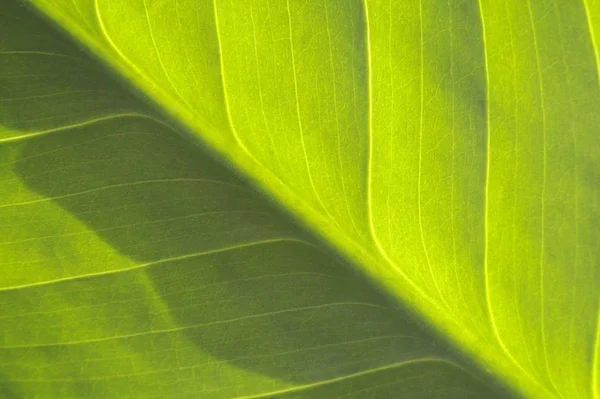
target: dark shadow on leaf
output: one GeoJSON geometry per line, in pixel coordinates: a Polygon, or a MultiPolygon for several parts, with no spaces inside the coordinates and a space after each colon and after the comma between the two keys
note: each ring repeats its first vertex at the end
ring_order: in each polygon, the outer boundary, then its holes
{"type": "MultiPolygon", "coordinates": [[[[365,280],[327,250],[294,239],[311,240],[285,215],[267,203],[226,169],[176,135],[152,121],[138,118],[120,118],[69,131],[58,132],[26,141],[19,158],[14,165],[16,172],[28,188],[55,202],[75,216],[113,248],[140,264],[150,264],[139,270],[119,275],[115,284],[108,284],[104,295],[114,299],[123,296],[122,286],[138,284],[141,299],[163,305],[148,305],[147,314],[137,314],[137,318],[160,318],[165,330],[178,329],[177,344],[186,347],[186,342],[220,360],[263,375],[300,384],[335,378],[420,357],[450,357],[445,346],[431,336],[405,312],[392,305],[365,280]],[[157,316],[157,309],[168,309],[157,316]]],[[[177,355],[179,362],[200,370],[211,365],[199,362],[200,354],[185,350],[177,355]]],[[[129,334],[139,334],[143,325],[150,331],[159,330],[146,321],[137,324],[129,334]]],[[[100,281],[89,279],[77,284],[97,288],[100,281]]],[[[119,335],[108,328],[108,336],[119,335]]]]}
{"type": "Polygon", "coordinates": [[[54,201],[74,215],[112,247],[140,264],[153,263],[142,270],[153,285],[147,292],[161,300],[169,310],[175,327],[185,327],[190,339],[214,356],[274,377],[306,382],[319,378],[330,378],[411,358],[435,353],[436,349],[415,324],[391,309],[382,297],[338,260],[316,247],[292,239],[304,236],[285,215],[265,203],[248,187],[204,154],[189,147],[186,141],[143,119],[107,121],[84,129],[56,133],[27,141],[14,168],[27,187],[54,201]],[[331,368],[331,374],[317,366],[326,364],[331,368]]]}

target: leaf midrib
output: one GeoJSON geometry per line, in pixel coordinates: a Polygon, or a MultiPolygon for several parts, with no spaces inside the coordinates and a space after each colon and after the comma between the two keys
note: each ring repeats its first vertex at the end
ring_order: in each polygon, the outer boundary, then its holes
{"type": "MultiPolygon", "coordinates": [[[[507,360],[521,370],[521,376],[510,373],[505,361],[495,358],[496,362],[490,361],[494,356],[481,356],[477,349],[497,349],[484,341],[467,326],[455,322],[452,317],[444,314],[444,308],[415,284],[388,255],[377,238],[373,225],[370,189],[371,189],[370,169],[372,153],[372,75],[367,2],[363,0],[366,24],[368,74],[369,162],[367,206],[369,221],[369,232],[378,252],[374,254],[350,236],[330,217],[317,210],[293,189],[254,156],[243,143],[233,124],[223,69],[222,50],[216,6],[213,0],[213,7],[218,44],[222,86],[228,125],[231,133],[240,149],[228,147],[226,142],[219,142],[216,137],[195,134],[194,139],[199,140],[217,153],[230,169],[242,171],[246,179],[269,197],[277,199],[278,204],[302,222],[312,232],[316,234],[340,253],[351,259],[361,271],[365,272],[393,296],[406,304],[440,334],[450,336],[452,342],[484,368],[491,367],[498,378],[519,391],[533,397],[542,391],[550,397],[556,396],[513,360],[508,352],[499,353],[503,356],[508,355],[507,360]],[[399,292],[393,283],[400,281],[413,292],[399,292]],[[390,266],[401,279],[381,267],[382,262],[390,266]],[[466,338],[457,335],[458,326],[466,338]],[[475,347],[468,347],[465,343],[470,340],[475,347]],[[429,314],[435,312],[435,317],[429,314]]],[[[57,26],[89,50],[105,65],[118,72],[128,86],[146,96],[178,125],[193,132],[220,131],[215,126],[192,109],[185,101],[176,107],[169,106],[178,103],[172,95],[165,91],[123,54],[107,33],[98,5],[98,0],[93,0],[98,24],[104,38],[110,47],[120,58],[116,59],[110,51],[78,25],[70,22],[68,17],[55,9],[33,4],[37,8],[57,26]]],[[[160,120],[148,115],[150,119],[160,120]]]]}

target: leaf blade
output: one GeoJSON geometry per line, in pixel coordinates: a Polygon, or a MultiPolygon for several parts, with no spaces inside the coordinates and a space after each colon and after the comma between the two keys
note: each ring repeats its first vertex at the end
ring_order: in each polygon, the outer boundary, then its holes
{"type": "MultiPolygon", "coordinates": [[[[383,255],[374,249],[368,230],[370,213],[364,209],[366,153],[366,105],[365,59],[353,57],[364,52],[364,5],[357,2],[344,7],[328,2],[319,7],[273,8],[266,2],[253,3],[249,15],[230,3],[218,2],[213,10],[225,28],[218,39],[219,49],[204,54],[217,55],[224,68],[214,73],[228,82],[227,90],[213,82],[214,94],[222,90],[230,103],[225,108],[221,94],[213,96],[228,115],[216,112],[215,121],[224,120],[236,127],[236,139],[229,128],[214,129],[215,122],[185,104],[203,99],[195,94],[177,102],[184,88],[168,76],[186,77],[185,67],[167,38],[154,48],[160,63],[173,55],[175,61],[157,70],[147,67],[157,81],[141,80],[129,66],[148,65],[144,54],[125,65],[99,37],[83,38],[108,61],[117,64],[125,75],[135,78],[144,91],[177,116],[327,238],[364,267],[369,274],[416,309],[473,354],[530,395],[586,397],[597,394],[589,389],[596,366],[588,361],[593,350],[593,315],[597,308],[597,255],[593,250],[598,231],[592,222],[582,224],[588,251],[586,261],[575,261],[576,277],[569,276],[571,257],[564,254],[579,249],[578,216],[568,221],[561,216],[573,201],[562,182],[588,194],[575,200],[589,222],[597,218],[597,145],[593,138],[597,104],[597,66],[590,61],[594,44],[580,34],[596,14],[586,14],[587,3],[554,4],[544,1],[519,4],[482,2],[481,7],[456,1],[444,8],[431,2],[411,2],[396,6],[395,15],[406,17],[399,27],[407,41],[389,40],[388,48],[407,50],[380,63],[406,66],[402,74],[392,70],[388,75],[403,82],[405,109],[418,111],[388,122],[401,133],[388,139],[419,159],[402,165],[410,190],[393,176],[381,176],[382,187],[401,199],[377,227],[390,236],[381,246],[393,255],[383,255]],[[290,32],[290,44],[296,25],[307,39],[293,41],[313,47],[285,56],[272,32],[290,32]],[[455,27],[462,17],[469,28],[448,42],[438,39],[446,32],[437,26],[442,20],[455,27]],[[585,168],[564,176],[564,152],[584,160],[585,168]],[[308,143],[286,134],[284,144],[275,143],[273,132],[297,131],[301,122],[308,143]],[[448,233],[456,241],[455,214],[456,209],[467,219],[460,242],[446,240],[448,233]],[[483,52],[489,84],[485,86],[487,113],[480,108],[483,52]],[[560,136],[564,128],[586,144],[574,148],[560,136]],[[571,59],[586,59],[579,73],[560,71],[576,68],[563,61],[568,53],[571,59]],[[581,319],[568,315],[562,298],[583,309],[581,319]],[[517,139],[509,138],[505,124],[524,127],[517,139]],[[456,293],[468,293],[467,303],[448,303],[456,293]],[[546,356],[549,338],[562,355],[546,356]],[[450,146],[445,134],[455,132],[457,123],[464,124],[450,146]],[[463,260],[466,265],[447,272],[445,264],[463,260]],[[575,90],[578,97],[562,103],[562,94],[575,90]],[[561,193],[554,198],[546,198],[547,184],[561,193]],[[568,36],[554,35],[561,23],[569,28],[568,36]],[[541,267],[551,257],[563,259],[548,269],[541,267]],[[517,164],[525,159],[525,167],[507,168],[509,156],[517,164]],[[317,165],[315,172],[297,169],[297,164],[317,165]],[[546,328],[546,324],[560,325],[569,324],[569,331],[546,328]],[[299,103],[311,108],[304,124],[299,103]],[[506,56],[507,41],[521,52],[506,56]],[[526,96],[520,97],[517,76],[522,79],[526,96]],[[477,327],[471,330],[473,308],[477,309],[477,327]],[[455,81],[453,73],[465,72],[466,81],[455,81]],[[322,64],[310,54],[324,54],[328,60],[322,64]],[[489,167],[488,179],[481,173],[484,158],[489,167]],[[465,173],[460,185],[453,183],[457,172],[465,173]],[[561,121],[583,121],[575,126],[561,126],[561,121]],[[484,124],[489,136],[483,146],[481,132],[484,124]],[[547,226],[560,229],[558,235],[548,235],[547,226]],[[463,140],[464,151],[456,151],[456,139],[463,140]],[[524,193],[507,200],[507,190],[524,193]],[[527,314],[514,324],[513,312],[527,314]],[[489,340],[489,329],[497,330],[496,341],[489,340]],[[578,38],[575,46],[563,45],[570,38],[578,38]],[[451,179],[442,166],[452,164],[451,179]],[[161,87],[177,87],[169,96],[161,87]],[[456,48],[464,58],[456,64],[456,48]],[[515,359],[521,374],[513,373],[515,359]],[[546,139],[557,145],[548,150],[546,139]],[[440,190],[452,199],[436,196],[440,190]],[[487,26],[484,33],[479,27],[482,20],[487,26]],[[410,134],[420,130],[418,141],[410,134]],[[544,111],[550,103],[555,113],[544,111]],[[338,103],[349,92],[351,99],[338,103]],[[504,253],[513,250],[513,261],[504,253]],[[448,254],[459,249],[465,255],[448,254]],[[452,84],[443,76],[450,72],[452,84]],[[458,107],[462,119],[454,118],[458,107]],[[442,98],[449,91],[453,100],[442,98]],[[294,17],[305,23],[292,24],[294,17]],[[513,117],[504,108],[514,109],[513,117]],[[560,384],[552,380],[560,374],[560,384]]],[[[164,3],[155,3],[154,14],[132,19],[153,36],[168,38],[164,3]]],[[[78,29],[78,19],[64,20],[70,3],[45,6],[68,29],[78,29]]],[[[129,11],[119,16],[120,9],[108,10],[112,26],[105,31],[112,37],[121,33],[116,22],[123,15],[131,17],[141,4],[131,3],[129,11]]],[[[370,14],[389,16],[387,3],[368,2],[370,14]]],[[[383,38],[371,54],[384,60],[387,51],[383,38]]],[[[385,87],[373,91],[373,102],[395,91],[385,87]]],[[[383,155],[375,157],[378,165],[391,155],[382,136],[383,155]]],[[[130,45],[127,57],[137,54],[124,35],[116,48],[130,45]]],[[[373,24],[369,22],[372,34],[386,26],[383,19],[373,24]]],[[[387,71],[383,67],[371,76],[385,80],[387,71]]],[[[385,215],[385,201],[373,208],[385,215]]],[[[382,107],[382,121],[388,119],[387,107],[382,107]]],[[[385,125],[370,132],[384,135],[385,125]]]]}

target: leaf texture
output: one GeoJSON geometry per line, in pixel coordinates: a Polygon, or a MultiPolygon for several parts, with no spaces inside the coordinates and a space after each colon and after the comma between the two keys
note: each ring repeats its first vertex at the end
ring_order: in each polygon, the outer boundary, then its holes
{"type": "Polygon", "coordinates": [[[382,397],[431,398],[496,396],[466,362],[449,352],[447,345],[423,331],[423,327],[348,268],[345,262],[315,242],[229,171],[193,146],[103,72],[89,56],[70,44],[29,11],[15,3],[1,16],[0,85],[1,120],[0,146],[0,397],[76,398],[171,397],[183,398],[282,397],[382,397]]]}
{"type": "MultiPolygon", "coordinates": [[[[598,104],[598,3],[590,1],[431,1],[232,1],[88,0],[31,2],[186,128],[190,136],[209,145],[343,254],[394,297],[401,300],[473,358],[523,394],[531,397],[598,398],[598,197],[598,104]]],[[[62,113],[76,127],[110,115],[111,106],[120,114],[140,113],[138,104],[120,104],[105,96],[105,111],[67,92],[78,111],[62,113]]],[[[14,141],[26,131],[51,130],[61,126],[61,116],[53,115],[10,128],[6,137],[14,141]]],[[[257,233],[242,229],[253,239],[281,239],[270,227],[257,233]]],[[[71,196],[71,192],[53,193],[32,185],[42,196],[71,196]]],[[[256,230],[254,219],[234,219],[256,230]]],[[[181,254],[165,245],[168,260],[181,254]]],[[[124,232],[128,244],[141,235],[124,232]]],[[[13,187],[10,195],[24,191],[13,187]]],[[[53,182],[46,190],[58,190],[53,182]]],[[[142,265],[156,260],[143,258],[142,265]]]]}

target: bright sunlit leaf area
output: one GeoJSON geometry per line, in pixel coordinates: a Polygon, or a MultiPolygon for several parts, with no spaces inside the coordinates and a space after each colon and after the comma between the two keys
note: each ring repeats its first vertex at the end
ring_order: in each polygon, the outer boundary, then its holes
{"type": "Polygon", "coordinates": [[[600,399],[600,86],[599,82],[600,0],[0,0],[0,398],[209,398],[600,399]]]}

